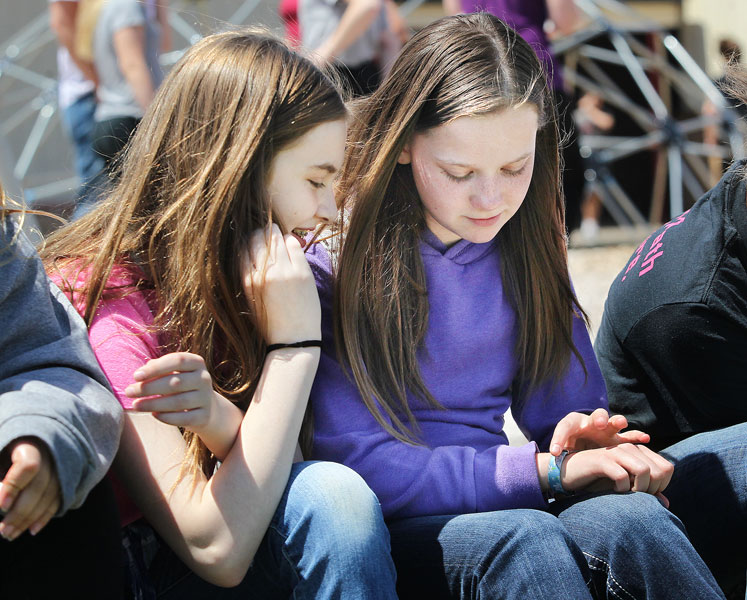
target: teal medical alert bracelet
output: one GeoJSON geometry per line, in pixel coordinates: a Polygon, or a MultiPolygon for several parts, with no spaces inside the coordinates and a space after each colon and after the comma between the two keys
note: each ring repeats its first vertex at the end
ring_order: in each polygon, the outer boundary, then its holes
{"type": "Polygon", "coordinates": [[[550,457],[548,467],[548,481],[552,497],[573,495],[564,489],[561,480],[561,473],[562,465],[569,453],[569,450],[563,450],[557,458],[551,454],[550,457]]]}

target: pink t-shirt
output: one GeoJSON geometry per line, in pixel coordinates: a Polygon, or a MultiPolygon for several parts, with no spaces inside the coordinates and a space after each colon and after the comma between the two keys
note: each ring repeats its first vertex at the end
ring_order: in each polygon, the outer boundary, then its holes
{"type": "MultiPolygon", "coordinates": [[[[121,297],[101,301],[89,329],[89,338],[96,357],[113,390],[115,395],[125,410],[132,409],[132,399],[125,396],[124,389],[134,381],[132,377],[133,372],[151,359],[159,357],[162,353],[157,335],[149,329],[153,322],[153,314],[148,301],[147,293],[133,288],[131,292],[123,291],[121,297]]],[[[122,526],[128,525],[143,515],[110,470],[109,475],[113,484],[120,512],[122,526]]],[[[132,273],[122,268],[115,268],[108,282],[108,288],[115,288],[133,286],[135,281],[132,273]]],[[[74,298],[77,311],[83,313],[83,307],[76,294],[74,298]]],[[[85,273],[80,273],[75,285],[76,289],[85,279],[85,273]]],[[[59,277],[52,277],[56,284],[60,284],[59,277]]]]}

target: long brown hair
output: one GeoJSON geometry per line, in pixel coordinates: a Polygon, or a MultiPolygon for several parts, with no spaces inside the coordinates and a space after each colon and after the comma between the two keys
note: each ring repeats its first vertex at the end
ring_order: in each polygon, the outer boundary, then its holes
{"type": "Polygon", "coordinates": [[[418,426],[407,400],[407,391],[434,406],[440,406],[422,381],[416,353],[423,343],[428,321],[428,303],[424,268],[418,246],[425,219],[410,166],[397,163],[398,156],[414,134],[465,116],[487,114],[528,103],[537,108],[539,121],[533,177],[524,203],[496,237],[501,249],[503,284],[516,311],[519,331],[515,350],[520,364],[518,399],[539,382],[560,376],[569,364],[571,351],[583,362],[572,340],[573,306],[585,319],[572,290],[568,274],[556,113],[543,68],[530,46],[502,21],[484,12],[441,19],[424,28],[407,43],[380,89],[359,104],[350,130],[351,146],[343,167],[340,188],[352,206],[340,256],[335,289],[335,336],[341,362],[349,368],[363,400],[382,426],[399,440],[414,443],[418,426]]]}
{"type": "MultiPolygon", "coordinates": [[[[203,356],[217,391],[243,407],[248,405],[262,369],[266,348],[261,332],[261,322],[244,297],[240,262],[252,231],[267,226],[271,219],[266,183],[275,154],[321,123],[346,117],[346,109],[333,82],[315,66],[269,33],[255,29],[226,32],[206,37],[189,49],[164,81],[124,155],[121,178],[97,209],[51,236],[42,254],[48,269],[61,273],[68,294],[82,294],[85,320],[90,325],[103,298],[128,292],[108,287],[113,267],[124,266],[139,275],[133,288],[153,291],[154,327],[163,343],[163,352],[186,351],[203,356]],[[87,271],[85,287],[74,290],[77,272],[87,271]]],[[[184,463],[209,475],[215,462],[197,436],[184,432],[190,448],[184,463]]]]}

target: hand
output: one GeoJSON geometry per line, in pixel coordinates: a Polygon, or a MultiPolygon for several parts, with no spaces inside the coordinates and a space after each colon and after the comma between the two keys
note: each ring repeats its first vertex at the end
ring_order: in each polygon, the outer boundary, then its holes
{"type": "Polygon", "coordinates": [[[57,512],[61,503],[61,492],[52,457],[45,443],[34,437],[24,437],[15,440],[3,450],[3,468],[7,467],[0,489],[0,507],[6,513],[0,526],[0,535],[11,542],[28,529],[33,536],[40,532],[57,512]]]}
{"type": "Polygon", "coordinates": [[[561,483],[567,491],[593,491],[612,490],[616,492],[638,491],[656,495],[666,508],[670,504],[662,493],[671,480],[674,468],[673,464],[645,446],[625,443],[617,446],[582,451],[571,454],[564,461],[561,476],[561,483]]]}
{"type": "Polygon", "coordinates": [[[133,410],[143,412],[151,412],[155,418],[165,423],[185,428],[191,430],[204,428],[210,423],[213,405],[216,399],[211,377],[205,366],[203,358],[194,354],[177,351],[149,361],[133,373],[133,378],[136,382],[128,386],[124,391],[126,396],[134,399],[133,410]]]}
{"type": "Polygon", "coordinates": [[[184,352],[176,352],[149,361],[132,375],[135,382],[125,389],[125,395],[134,399],[133,411],[152,413],[155,418],[166,424],[182,427],[195,433],[218,459],[222,460],[228,453],[236,438],[244,413],[234,404],[213,390],[212,378],[201,356],[184,352]]]}
{"type": "Polygon", "coordinates": [[[599,408],[590,415],[574,412],[567,414],[556,426],[550,444],[550,453],[556,456],[560,454],[563,449],[572,450],[584,450],[594,448],[601,448],[628,443],[637,444],[650,442],[650,436],[642,431],[634,430],[620,433],[628,424],[626,418],[621,415],[609,416],[606,410],[599,408]]]}
{"type": "Polygon", "coordinates": [[[276,224],[270,230],[254,232],[251,237],[249,250],[242,260],[243,279],[245,294],[251,306],[255,306],[257,317],[262,326],[267,344],[288,343],[312,339],[321,339],[321,308],[312,273],[298,240],[292,235],[283,236],[276,224]]]}

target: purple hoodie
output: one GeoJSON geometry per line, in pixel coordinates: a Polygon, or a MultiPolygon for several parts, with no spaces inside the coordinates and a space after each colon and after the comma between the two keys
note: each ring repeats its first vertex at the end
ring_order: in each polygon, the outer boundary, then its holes
{"type": "Polygon", "coordinates": [[[536,469],[535,454],[539,448],[546,451],[556,423],[571,411],[589,413],[599,407],[608,408],[604,384],[584,323],[576,318],[573,339],[588,369],[588,380],[574,356],[562,381],[537,388],[521,405],[512,405],[512,389],[518,371],[514,350],[516,338],[516,316],[501,285],[499,248],[495,243],[474,244],[463,239],[448,249],[427,230],[420,245],[424,263],[430,308],[425,347],[419,352],[420,368],[426,386],[446,410],[432,409],[413,399],[411,406],[419,423],[421,445],[409,445],[396,440],[378,424],[363,403],[357,389],[336,360],[332,327],[332,279],[329,254],[318,243],[307,255],[316,279],[322,305],[323,353],[311,395],[315,426],[313,458],[344,463],[359,472],[378,496],[386,518],[441,514],[460,514],[511,508],[545,507],[536,469]],[[509,446],[503,429],[505,412],[510,407],[521,430],[534,442],[518,447],[509,446]]]}

